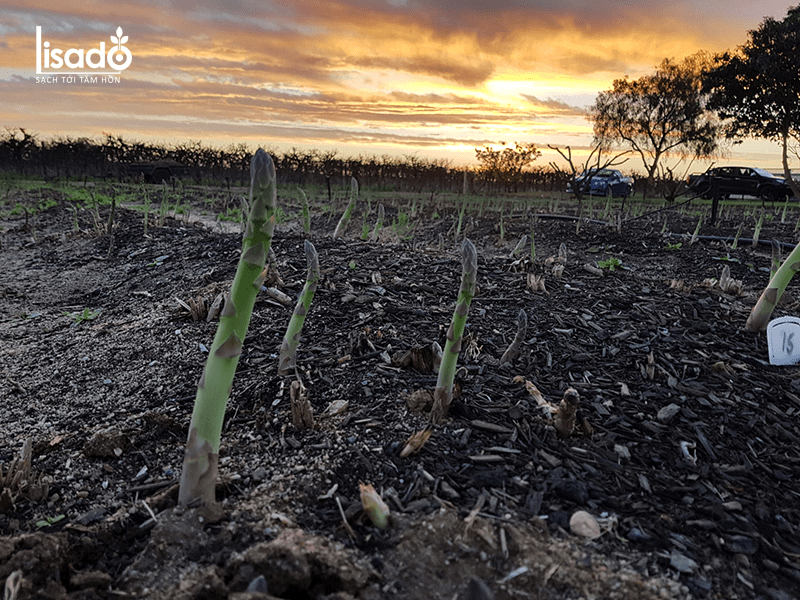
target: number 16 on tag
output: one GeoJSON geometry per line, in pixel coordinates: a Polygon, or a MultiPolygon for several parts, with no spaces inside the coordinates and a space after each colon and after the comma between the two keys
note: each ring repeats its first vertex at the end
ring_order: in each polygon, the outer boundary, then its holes
{"type": "Polygon", "coordinates": [[[777,365],[790,365],[800,362],[800,318],[796,317],[789,316],[776,319],[770,322],[767,328],[767,336],[770,364],[777,365]]]}

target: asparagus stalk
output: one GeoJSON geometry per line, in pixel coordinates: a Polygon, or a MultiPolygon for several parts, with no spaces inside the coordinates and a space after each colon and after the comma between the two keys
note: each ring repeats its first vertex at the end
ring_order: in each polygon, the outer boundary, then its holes
{"type": "Polygon", "coordinates": [[[217,476],[220,440],[225,410],[257,294],[263,284],[262,275],[270,248],[275,224],[276,196],[276,177],[274,164],[271,158],[263,149],[258,149],[251,161],[251,207],[244,236],[242,252],[231,289],[227,296],[218,327],[198,388],[185,451],[178,501],[184,505],[198,499],[208,505],[215,501],[214,492],[217,476]]]}
{"type": "Polygon", "coordinates": [[[308,235],[310,232],[311,228],[310,211],[307,197],[305,193],[302,189],[299,189],[302,199],[302,213],[303,229],[305,234],[308,235]]]}
{"type": "Polygon", "coordinates": [[[348,225],[355,207],[358,195],[358,184],[355,178],[351,176],[351,189],[349,202],[342,216],[339,221],[333,235],[333,239],[337,238],[344,233],[348,225]]]}
{"type": "Polygon", "coordinates": [[[772,256],[770,268],[770,281],[777,272],[781,264],[782,260],[781,255],[782,255],[780,242],[774,239],[771,242],[772,256]]]}
{"type": "Polygon", "coordinates": [[[745,325],[747,331],[756,332],[766,329],[772,313],[791,279],[800,268],[800,244],[798,244],[770,280],[750,314],[745,325]]]}
{"type": "Polygon", "coordinates": [[[385,217],[385,209],[382,203],[378,205],[378,216],[371,235],[369,239],[370,242],[374,242],[377,238],[379,232],[382,229],[385,217]]]}
{"type": "Polygon", "coordinates": [[[457,226],[455,233],[455,241],[457,241],[460,235],[464,216],[467,204],[466,196],[462,202],[461,208],[460,208],[457,226]]]}
{"type": "Polygon", "coordinates": [[[694,232],[690,240],[690,245],[692,245],[697,241],[703,222],[703,215],[700,215],[694,232]]]}
{"type": "Polygon", "coordinates": [[[731,248],[735,251],[738,247],[738,243],[744,224],[742,221],[736,233],[731,248]]]}
{"type": "Polygon", "coordinates": [[[437,381],[437,385],[434,391],[434,403],[430,415],[431,422],[438,423],[447,415],[453,396],[453,389],[458,355],[461,348],[463,335],[471,302],[475,294],[477,274],[477,253],[473,244],[469,239],[465,239],[462,245],[462,274],[460,290],[451,323],[448,329],[446,342],[437,381]]]}
{"type": "Polygon", "coordinates": [[[515,358],[519,351],[525,338],[527,327],[527,314],[522,308],[517,316],[518,329],[514,339],[502,356],[499,364],[503,364],[511,361],[515,358]]]}
{"type": "Polygon", "coordinates": [[[299,297],[282,342],[279,359],[279,375],[290,375],[295,368],[296,352],[300,339],[302,329],[317,287],[320,273],[318,254],[314,246],[310,241],[306,240],[304,245],[307,262],[307,277],[305,285],[299,297]]]}
{"type": "Polygon", "coordinates": [[[527,233],[520,238],[520,239],[511,253],[510,258],[518,258],[522,251],[526,249],[528,238],[527,233]]]}
{"type": "Polygon", "coordinates": [[[762,229],[764,217],[763,211],[760,215],[755,227],[752,242],[752,247],[755,248],[757,247],[761,229],[762,229]]]}

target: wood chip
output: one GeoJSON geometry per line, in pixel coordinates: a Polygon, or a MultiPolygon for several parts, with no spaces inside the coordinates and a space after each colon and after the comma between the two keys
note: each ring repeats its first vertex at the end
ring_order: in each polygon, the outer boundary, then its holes
{"type": "Polygon", "coordinates": [[[496,433],[507,434],[512,434],[514,430],[492,423],[480,420],[471,420],[471,425],[476,428],[496,433]]]}

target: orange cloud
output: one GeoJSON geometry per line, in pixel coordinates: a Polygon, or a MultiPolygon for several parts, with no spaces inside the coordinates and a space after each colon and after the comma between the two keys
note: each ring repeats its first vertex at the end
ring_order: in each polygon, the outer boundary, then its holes
{"type": "MultiPolygon", "coordinates": [[[[720,22],[712,25],[714,13],[697,1],[642,3],[638,0],[597,0],[588,11],[582,0],[464,0],[458,3],[424,0],[249,1],[181,0],[155,5],[148,1],[6,0],[0,22],[5,33],[0,43],[0,121],[45,132],[116,130],[151,135],[259,139],[289,136],[287,144],[298,140],[434,148],[479,145],[499,140],[585,144],[592,134],[584,113],[596,93],[610,86],[612,79],[649,73],[664,57],[681,57],[699,49],[720,50],[744,41],[746,29],[757,26],[760,16],[745,22],[728,16],[742,11],[731,9],[716,12],[720,22]],[[34,77],[34,25],[41,25],[54,43],[79,45],[107,41],[118,25],[124,28],[134,60],[118,86],[36,85],[34,77]]],[[[746,0],[733,2],[745,11],[746,0]]]]}

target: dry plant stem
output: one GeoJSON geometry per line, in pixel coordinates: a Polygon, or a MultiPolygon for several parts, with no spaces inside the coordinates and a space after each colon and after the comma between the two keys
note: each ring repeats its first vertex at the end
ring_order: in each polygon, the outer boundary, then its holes
{"type": "Polygon", "coordinates": [[[447,415],[453,395],[453,387],[455,376],[458,356],[461,348],[464,331],[471,302],[475,294],[477,274],[477,253],[473,244],[469,239],[465,239],[462,245],[462,276],[459,294],[451,323],[448,329],[447,337],[434,395],[434,402],[430,417],[430,422],[439,423],[447,415]]]}
{"type": "Polygon", "coordinates": [[[519,312],[517,320],[518,325],[518,329],[514,339],[502,356],[500,360],[501,365],[514,359],[518,353],[524,341],[527,328],[527,316],[525,311],[521,309],[519,312]]]}
{"type": "Polygon", "coordinates": [[[316,290],[320,274],[318,254],[314,246],[310,241],[306,240],[304,245],[307,262],[307,280],[296,305],[283,339],[280,350],[279,363],[279,375],[289,375],[294,371],[296,359],[296,352],[300,339],[303,326],[316,290]]]}
{"type": "Polygon", "coordinates": [[[355,178],[351,178],[351,189],[349,202],[343,214],[338,223],[333,235],[334,239],[342,235],[347,228],[357,201],[358,193],[358,184],[355,178]]]}
{"type": "Polygon", "coordinates": [[[745,325],[747,331],[756,332],[766,329],[772,313],[791,279],[800,268],[800,244],[798,244],[790,254],[769,282],[750,314],[745,325]]]}
{"type": "Polygon", "coordinates": [[[214,490],[216,481],[221,433],[227,403],[257,294],[263,283],[262,274],[270,248],[275,224],[276,196],[276,176],[273,160],[263,149],[258,149],[251,161],[251,206],[244,235],[242,252],[232,286],[220,316],[220,322],[199,384],[190,426],[180,483],[179,502],[184,505],[196,500],[209,504],[214,502],[214,490]]]}

